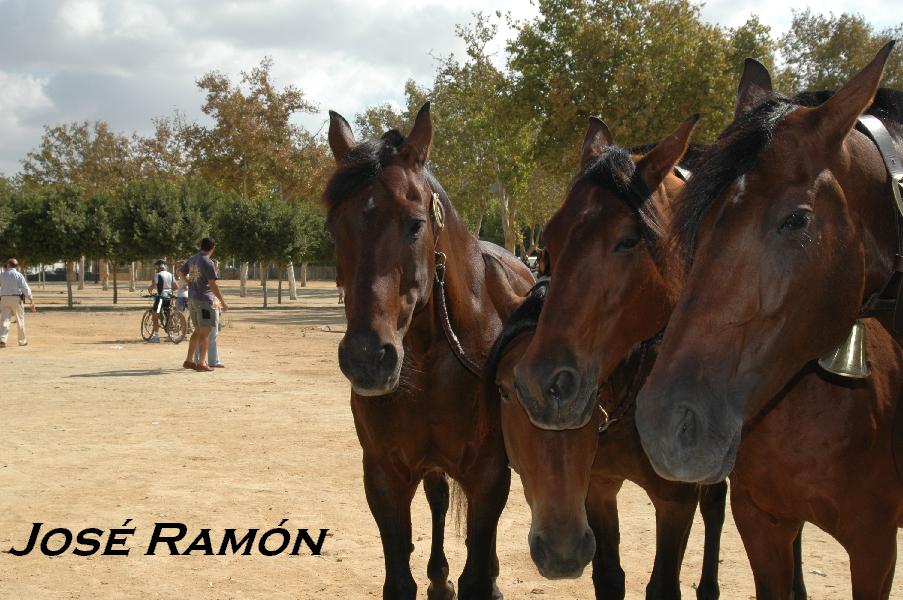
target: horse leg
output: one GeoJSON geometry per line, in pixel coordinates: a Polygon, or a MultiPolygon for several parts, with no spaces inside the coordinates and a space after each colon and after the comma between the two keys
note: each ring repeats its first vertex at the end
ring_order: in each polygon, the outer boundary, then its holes
{"type": "Polygon", "coordinates": [[[665,490],[667,494],[666,498],[647,492],[656,509],[656,553],[652,574],[646,589],[646,599],[677,599],[681,597],[679,576],[684,553],[698,502],[698,490],[695,485],[669,483],[665,490]]]}
{"type": "Polygon", "coordinates": [[[432,600],[451,600],[455,598],[454,586],[448,578],[449,572],[449,566],[444,550],[444,540],[446,517],[449,506],[449,487],[447,475],[440,472],[431,472],[426,475],[423,482],[425,494],[430,508],[432,519],[432,528],[431,551],[427,568],[427,572],[430,582],[427,592],[427,599],[432,600]]]}
{"type": "Polygon", "coordinates": [[[625,596],[625,575],[620,562],[619,549],[619,523],[617,505],[617,494],[622,485],[623,481],[610,481],[598,482],[594,480],[591,484],[586,502],[587,518],[596,540],[596,551],[593,561],[593,579],[596,600],[623,600],[625,596]]]}
{"type": "Polygon", "coordinates": [[[364,483],[367,501],[379,529],[383,550],[385,566],[385,580],[383,588],[383,600],[415,600],[417,587],[410,570],[410,555],[413,550],[412,540],[410,507],[417,484],[390,467],[376,460],[368,460],[365,456],[364,465],[364,483]]]}
{"type": "Polygon", "coordinates": [[[793,547],[794,563],[793,596],[794,600],[807,600],[807,592],[804,581],[802,562],[802,543],[801,539],[802,533],[802,526],[794,541],[793,547]]]}
{"type": "Polygon", "coordinates": [[[720,595],[718,576],[721,534],[724,522],[727,491],[727,485],[726,480],[716,484],[700,486],[699,495],[699,507],[704,523],[704,550],[702,572],[696,594],[698,600],[716,600],[720,595]]]}
{"type": "Polygon", "coordinates": [[[734,484],[731,488],[731,507],[735,523],[741,536],[754,577],[757,600],[794,600],[794,541],[798,534],[802,525],[801,521],[779,519],[759,509],[744,491],[734,484]]]}
{"type": "Polygon", "coordinates": [[[850,557],[853,600],[886,600],[890,595],[896,562],[896,545],[897,529],[889,518],[886,523],[865,525],[858,522],[852,541],[841,540],[850,557]]]}
{"type": "Polygon", "coordinates": [[[503,597],[496,584],[498,569],[495,538],[498,521],[506,503],[510,486],[510,471],[505,463],[490,459],[483,464],[479,474],[473,473],[461,482],[468,500],[467,519],[467,559],[458,583],[459,597],[463,600],[501,600],[503,597]]]}

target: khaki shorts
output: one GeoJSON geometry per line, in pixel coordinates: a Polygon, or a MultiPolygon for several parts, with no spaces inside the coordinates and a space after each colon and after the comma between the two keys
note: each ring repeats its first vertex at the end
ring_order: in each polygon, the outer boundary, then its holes
{"type": "Polygon", "coordinates": [[[217,314],[210,302],[203,300],[197,300],[191,299],[189,302],[189,314],[192,322],[195,327],[217,327],[217,314]]]}

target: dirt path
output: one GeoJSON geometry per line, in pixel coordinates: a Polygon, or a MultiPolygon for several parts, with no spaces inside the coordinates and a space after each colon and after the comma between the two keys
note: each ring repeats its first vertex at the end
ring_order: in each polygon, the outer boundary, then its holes
{"type": "MultiPolygon", "coordinates": [[[[0,599],[119,598],[302,598],[355,599],[381,596],[383,565],[379,536],[366,504],[361,479],[360,450],[353,429],[347,384],[336,366],[336,349],[345,323],[332,286],[314,283],[297,301],[263,312],[259,296],[237,300],[221,339],[221,353],[228,368],[209,374],[180,370],[186,345],[147,345],[138,340],[138,322],[146,301],[126,292],[117,311],[94,285],[80,295],[79,311],[52,310],[65,302],[65,289],[57,284],[37,292],[38,304],[51,309],[28,316],[30,346],[0,350],[0,435],[0,599]],[[183,521],[194,534],[208,526],[218,540],[225,528],[273,528],[285,517],[289,528],[331,529],[322,556],[144,556],[154,522],[183,521]],[[88,527],[117,528],[129,517],[138,531],[130,542],[131,556],[13,556],[5,551],[21,547],[35,521],[76,530],[88,527]]],[[[576,581],[554,582],[541,579],[530,560],[526,540],[530,517],[516,476],[499,531],[500,586],[508,599],[592,598],[589,574],[576,581]]],[[[654,542],[653,509],[641,489],[627,485],[621,495],[622,554],[630,598],[641,598],[651,567],[654,542]]],[[[811,599],[849,599],[848,562],[841,547],[810,525],[804,531],[804,567],[811,599]]],[[[736,530],[729,516],[723,540],[721,586],[723,599],[747,599],[753,594],[752,577],[736,530]]],[[[425,598],[429,530],[428,509],[422,493],[414,500],[414,575],[425,598]]],[[[700,571],[702,523],[697,517],[683,569],[683,597],[695,598],[692,586],[700,571]]],[[[454,580],[463,566],[463,543],[450,526],[447,547],[454,580]]],[[[903,598],[903,558],[892,597],[903,598]]],[[[225,287],[230,298],[237,297],[237,286],[225,287]]]]}

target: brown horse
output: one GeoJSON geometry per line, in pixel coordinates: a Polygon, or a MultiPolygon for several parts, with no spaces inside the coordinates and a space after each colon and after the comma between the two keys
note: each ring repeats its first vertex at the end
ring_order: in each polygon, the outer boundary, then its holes
{"type": "Polygon", "coordinates": [[[617,495],[625,479],[644,487],[656,509],[656,558],[648,588],[647,598],[680,598],[679,571],[701,490],[703,494],[702,512],[706,523],[706,549],[698,598],[717,598],[718,550],[727,488],[669,482],[656,475],[642,449],[633,422],[632,400],[654,359],[654,349],[647,345],[628,357],[635,341],[623,344],[605,334],[600,324],[614,318],[640,340],[653,337],[667,317],[667,310],[656,320],[657,304],[667,305],[667,288],[648,283],[661,280],[652,255],[638,248],[644,239],[656,238],[672,197],[684,186],[673,170],[685,152],[696,117],[642,155],[612,145],[610,131],[601,120],[592,118],[583,145],[582,164],[563,205],[551,219],[544,233],[552,275],[548,307],[541,311],[548,282],[537,286],[504,328],[487,365],[486,383],[497,385],[502,401],[502,428],[511,465],[521,476],[532,515],[529,541],[532,558],[545,577],[577,577],[592,559],[596,598],[624,598],[624,574],[619,561],[617,495]],[[524,369],[539,380],[575,392],[589,386],[593,409],[575,430],[549,431],[536,427],[530,419],[545,424],[561,414],[535,401],[523,390],[524,369]],[[531,360],[524,356],[538,321],[550,331],[578,322],[582,335],[558,336],[531,360]],[[563,368],[591,374],[592,383],[562,386],[561,357],[574,361],[563,368]],[[632,307],[637,317],[617,302],[631,300],[622,294],[642,292],[632,307]],[[574,339],[592,343],[591,349],[573,343],[574,339]],[[599,381],[608,381],[599,400],[599,381]]]}
{"type": "Polygon", "coordinates": [[[874,319],[866,322],[872,373],[868,379],[850,381],[824,374],[810,362],[842,343],[866,299],[884,286],[894,272],[895,210],[887,169],[872,142],[853,127],[864,110],[880,117],[897,140],[903,139],[903,93],[877,89],[892,44],[888,44],[866,68],[819,106],[806,106],[774,96],[765,67],[749,62],[740,86],[735,120],[708,151],[686,189],[672,227],[676,242],[691,265],[650,375],[637,400],[636,419],[643,445],[657,471],[665,477],[689,481],[719,481],[732,471],[732,508],[754,572],[758,598],[791,598],[791,542],[802,521],[813,522],[836,538],[850,555],[854,598],[888,598],[896,559],[896,528],[903,525],[903,483],[895,470],[893,422],[903,381],[903,355],[886,328],[874,319]]]}
{"type": "Polygon", "coordinates": [[[426,164],[434,132],[427,103],[420,111],[407,139],[393,129],[378,140],[356,144],[346,119],[332,112],[328,139],[338,165],[323,194],[329,212],[326,226],[335,238],[339,285],[345,288],[345,308],[348,326],[339,348],[339,365],[352,386],[351,404],[358,436],[363,449],[364,483],[368,504],[380,530],[385,562],[384,598],[413,599],[417,588],[409,567],[412,547],[410,503],[421,479],[433,516],[432,548],[428,566],[429,598],[454,598],[443,548],[443,534],[449,499],[448,474],[460,483],[467,498],[467,560],[457,586],[462,598],[502,597],[494,583],[499,570],[495,549],[495,527],[508,495],[510,475],[499,429],[473,426],[486,416],[480,396],[479,364],[484,362],[509,308],[497,302],[528,291],[533,275],[514,257],[496,246],[478,241],[468,230],[426,164]]]}

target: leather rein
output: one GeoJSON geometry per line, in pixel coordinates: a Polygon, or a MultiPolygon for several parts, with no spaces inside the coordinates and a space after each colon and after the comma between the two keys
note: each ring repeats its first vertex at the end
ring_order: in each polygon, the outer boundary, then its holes
{"type": "Polygon", "coordinates": [[[434,236],[434,260],[435,264],[434,287],[434,297],[436,298],[437,316],[449,346],[459,363],[478,378],[482,377],[482,367],[475,361],[468,356],[453,328],[449,314],[445,281],[448,259],[446,254],[437,250],[440,235],[445,227],[444,209],[441,204],[439,194],[432,190],[430,213],[434,236]]]}

